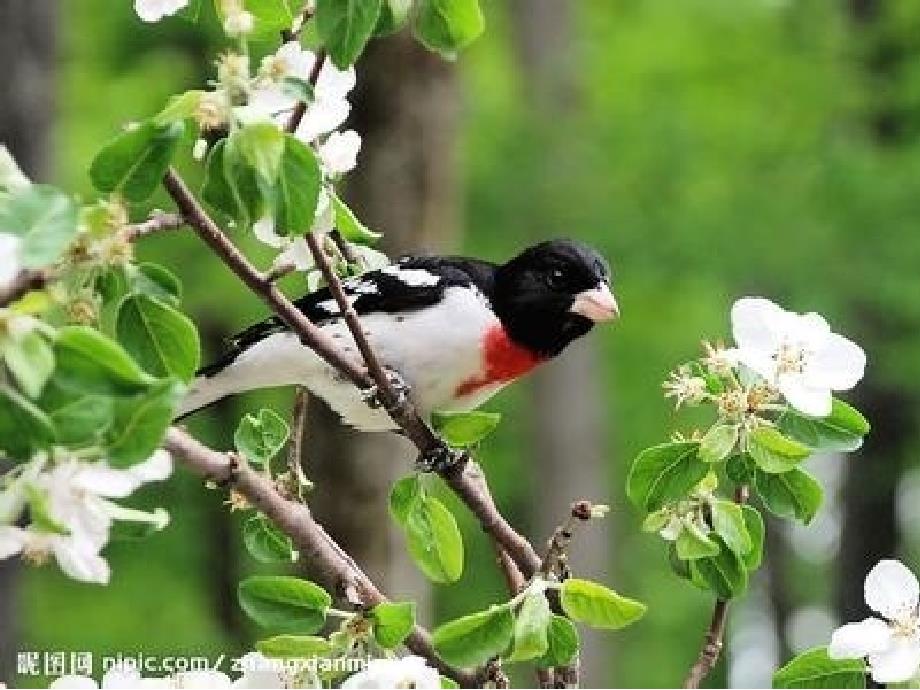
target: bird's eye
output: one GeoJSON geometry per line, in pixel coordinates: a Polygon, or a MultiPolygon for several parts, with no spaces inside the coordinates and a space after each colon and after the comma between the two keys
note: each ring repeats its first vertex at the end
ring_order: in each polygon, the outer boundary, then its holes
{"type": "Polygon", "coordinates": [[[551,271],[548,276],[548,283],[551,288],[559,288],[563,286],[565,275],[562,270],[557,268],[551,271]]]}

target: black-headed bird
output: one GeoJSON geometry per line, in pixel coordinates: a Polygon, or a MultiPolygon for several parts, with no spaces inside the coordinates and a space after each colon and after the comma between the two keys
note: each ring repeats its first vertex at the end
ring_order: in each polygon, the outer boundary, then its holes
{"type": "MultiPolygon", "coordinates": [[[[588,333],[595,324],[617,318],[619,310],[612,292],[610,267],[596,251],[581,243],[569,240],[553,240],[534,245],[502,265],[464,257],[407,256],[386,267],[343,281],[343,289],[380,361],[403,380],[419,413],[426,419],[435,411],[466,411],[475,409],[511,382],[559,354],[574,340],[588,333]]],[[[349,425],[363,431],[388,431],[397,428],[385,410],[366,404],[366,395],[310,349],[276,316],[251,326],[234,339],[232,349],[217,362],[203,369],[193,382],[179,412],[182,417],[232,394],[268,387],[301,385],[323,400],[349,425]]],[[[363,362],[337,304],[327,287],[295,301],[296,306],[338,344],[342,352],[363,367],[363,362]]]]}

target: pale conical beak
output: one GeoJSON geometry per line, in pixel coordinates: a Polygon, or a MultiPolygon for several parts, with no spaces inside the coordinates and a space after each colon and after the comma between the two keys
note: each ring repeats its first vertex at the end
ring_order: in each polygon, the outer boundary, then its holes
{"type": "Polygon", "coordinates": [[[577,294],[570,311],[585,317],[595,322],[603,322],[612,320],[619,316],[619,307],[609,287],[606,282],[602,282],[595,288],[577,294]]]}

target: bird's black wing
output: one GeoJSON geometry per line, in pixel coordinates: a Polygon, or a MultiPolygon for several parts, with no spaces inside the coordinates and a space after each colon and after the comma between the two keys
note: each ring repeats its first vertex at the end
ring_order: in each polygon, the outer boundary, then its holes
{"type": "MultiPolygon", "coordinates": [[[[475,288],[488,298],[491,294],[495,266],[487,262],[459,257],[417,256],[405,256],[389,266],[343,281],[343,290],[359,316],[378,312],[396,314],[433,306],[443,298],[446,289],[457,286],[475,288]]],[[[233,362],[243,351],[272,334],[287,330],[287,325],[275,316],[247,328],[232,338],[230,350],[218,361],[202,369],[200,375],[211,376],[233,362]]],[[[321,324],[341,317],[339,307],[328,288],[323,288],[293,302],[313,323],[321,324]]]]}

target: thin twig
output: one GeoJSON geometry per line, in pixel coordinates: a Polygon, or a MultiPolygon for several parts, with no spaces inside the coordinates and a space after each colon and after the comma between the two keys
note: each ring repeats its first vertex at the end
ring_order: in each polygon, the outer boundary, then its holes
{"type": "Polygon", "coordinates": [[[5,307],[17,301],[24,296],[31,290],[38,290],[44,287],[50,279],[51,274],[49,269],[22,269],[10,282],[3,286],[0,286],[0,308],[5,307]]]}
{"type": "MultiPolygon", "coordinates": [[[[728,601],[718,599],[715,604],[708,628],[704,638],[704,642],[697,660],[690,669],[682,687],[689,689],[697,689],[713,670],[720,657],[723,646],[728,613],[728,601]]],[[[745,504],[749,497],[749,488],[745,485],[739,485],[736,490],[734,499],[737,504],[745,504]]]]}
{"type": "Polygon", "coordinates": [[[157,212],[152,215],[149,219],[143,222],[130,225],[126,227],[124,233],[127,240],[132,242],[144,237],[164,231],[179,229],[185,226],[186,222],[181,214],[157,212]]]}
{"type": "MultiPolygon", "coordinates": [[[[164,185],[190,226],[215,253],[299,338],[304,345],[312,349],[326,362],[362,390],[370,389],[374,382],[360,365],[343,355],[331,338],[314,324],[273,284],[267,281],[211,219],[175,170],[170,169],[164,179],[164,185]]],[[[462,466],[456,465],[442,473],[442,477],[478,519],[483,529],[498,540],[518,565],[525,577],[532,577],[542,562],[531,544],[512,527],[498,511],[481,471],[475,463],[469,462],[462,466]]],[[[406,397],[406,403],[395,407],[391,412],[394,420],[423,455],[444,448],[444,444],[419,417],[406,397]]],[[[384,376],[385,386],[389,387],[390,381],[384,376]]]]}
{"type": "MultiPolygon", "coordinates": [[[[285,131],[292,133],[296,132],[302,121],[309,104],[305,101],[298,101],[285,127],[285,131]]],[[[308,78],[308,83],[315,87],[327,56],[325,49],[321,47],[317,50],[315,60],[310,74],[308,78]]]]}
{"type": "MultiPolygon", "coordinates": [[[[199,474],[222,485],[229,485],[247,499],[250,505],[266,515],[291,538],[306,561],[314,568],[318,578],[341,599],[350,591],[356,592],[364,606],[372,607],[387,600],[368,577],[314,519],[306,504],[289,500],[279,493],[273,483],[244,463],[238,462],[226,454],[210,449],[179,428],[173,426],[167,433],[164,445],[173,455],[199,474]]],[[[412,651],[422,657],[442,673],[465,687],[476,687],[481,675],[451,666],[440,659],[434,649],[428,632],[417,625],[404,644],[412,651]]]]}

